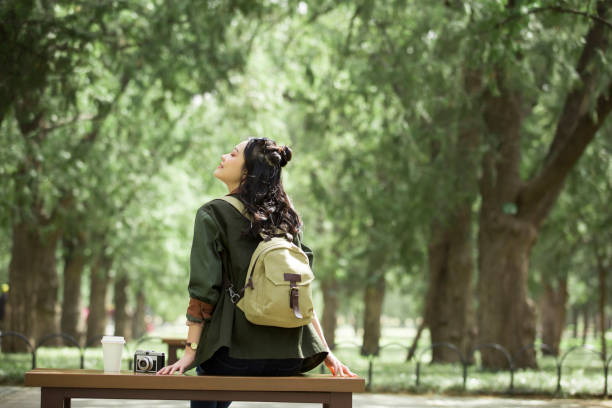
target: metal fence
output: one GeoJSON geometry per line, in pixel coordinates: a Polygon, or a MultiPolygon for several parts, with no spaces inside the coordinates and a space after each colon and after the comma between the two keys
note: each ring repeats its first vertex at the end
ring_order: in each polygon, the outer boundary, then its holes
{"type": "MultiPolygon", "coordinates": [[[[85,351],[95,343],[99,343],[103,336],[101,335],[94,336],[86,340],[83,347],[75,338],[65,333],[55,333],[44,336],[33,345],[26,336],[16,332],[0,332],[0,343],[3,338],[11,337],[17,339],[26,345],[31,355],[32,369],[37,367],[37,350],[54,339],[60,338],[69,344],[69,347],[74,347],[79,350],[80,362],[80,368],[83,369],[85,364],[85,351]]],[[[462,371],[462,389],[466,390],[470,364],[468,359],[459,349],[456,345],[446,342],[440,342],[418,349],[413,358],[415,365],[415,385],[419,387],[421,380],[421,371],[426,353],[436,348],[446,348],[451,350],[457,355],[459,360],[456,364],[460,364],[462,371]]],[[[521,354],[529,350],[541,349],[551,351],[550,347],[545,344],[531,345],[524,347],[513,354],[501,345],[493,343],[488,343],[477,345],[468,352],[468,356],[472,356],[476,352],[485,349],[495,350],[504,356],[508,364],[509,384],[507,393],[511,394],[515,392],[514,383],[514,377],[516,370],[515,360],[521,354]]],[[[581,349],[588,351],[598,357],[602,364],[601,368],[604,379],[603,395],[608,396],[608,377],[609,367],[612,357],[605,359],[603,354],[591,346],[579,345],[570,348],[559,356],[554,356],[557,377],[555,393],[561,392],[562,388],[561,382],[564,363],[569,354],[581,349]]],[[[370,390],[373,383],[374,365],[379,356],[371,354],[365,356],[368,361],[368,369],[366,389],[370,390]]],[[[134,343],[132,353],[144,342],[154,340],[161,340],[161,337],[151,336],[143,336],[134,343]]],[[[390,343],[379,347],[379,354],[387,348],[394,347],[405,349],[408,355],[410,347],[399,343],[390,343]]],[[[337,349],[349,347],[361,348],[361,344],[349,342],[335,344],[337,349]]],[[[321,364],[322,374],[326,368],[321,364]]],[[[132,367],[132,360],[130,359],[130,368],[132,367]]]]}
{"type": "MultiPolygon", "coordinates": [[[[453,364],[459,364],[462,369],[462,389],[467,391],[467,383],[470,363],[466,357],[459,349],[456,345],[446,342],[438,342],[417,350],[412,359],[415,364],[415,385],[419,386],[421,382],[421,370],[424,363],[423,359],[427,352],[437,348],[446,348],[451,350],[458,355],[459,361],[453,364]]],[[[612,355],[604,361],[604,356],[601,352],[590,346],[586,345],[578,345],[570,348],[557,356],[551,355],[555,362],[557,380],[555,393],[560,393],[562,389],[561,381],[562,379],[563,365],[569,355],[578,350],[586,350],[598,357],[602,364],[601,368],[604,379],[603,393],[604,397],[608,395],[608,375],[610,362],[612,361],[612,355]]],[[[506,393],[511,394],[515,393],[514,380],[516,369],[515,361],[518,356],[531,349],[538,349],[552,351],[550,347],[546,344],[530,345],[523,347],[514,354],[511,353],[501,345],[493,343],[475,345],[466,355],[472,356],[474,353],[483,349],[490,349],[495,350],[504,356],[508,364],[509,383],[506,393]]],[[[368,361],[368,370],[366,386],[367,391],[371,389],[373,382],[374,366],[375,362],[379,357],[372,354],[364,356],[368,361]]],[[[406,350],[407,356],[411,347],[398,343],[390,343],[379,347],[379,354],[385,349],[391,347],[398,347],[406,350]]],[[[336,343],[336,349],[347,347],[361,348],[360,344],[348,342],[336,343]]],[[[321,374],[325,368],[321,365],[321,374]]]]}
{"type": "MultiPolygon", "coordinates": [[[[85,362],[85,353],[87,349],[92,348],[94,344],[99,344],[104,335],[97,335],[86,339],[85,343],[82,347],[77,340],[72,336],[65,333],[55,333],[44,336],[34,344],[31,343],[27,337],[20,333],[8,331],[9,332],[0,332],[0,343],[3,338],[14,338],[26,345],[28,352],[31,356],[31,366],[34,370],[37,366],[37,351],[42,347],[49,344],[51,340],[59,338],[63,339],[69,347],[73,347],[79,349],[79,367],[84,370],[85,362]]],[[[132,356],[139,346],[146,341],[157,340],[161,340],[161,337],[149,336],[143,336],[134,343],[133,350],[128,350],[132,356]]],[[[132,369],[132,358],[129,361],[129,369],[132,369]]]]}

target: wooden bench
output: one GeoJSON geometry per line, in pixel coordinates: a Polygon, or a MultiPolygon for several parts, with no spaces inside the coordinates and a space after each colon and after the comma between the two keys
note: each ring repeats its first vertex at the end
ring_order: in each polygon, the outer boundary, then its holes
{"type": "Polygon", "coordinates": [[[307,375],[288,377],[193,376],[187,375],[161,376],[123,371],[119,373],[105,373],[101,370],[57,369],[36,369],[25,373],[25,386],[41,387],[41,408],[70,408],[71,398],[170,400],[204,400],[319,403],[326,408],[352,408],[352,392],[364,392],[365,380],[359,377],[335,377],[328,375],[307,375]]]}
{"type": "Polygon", "coordinates": [[[168,345],[168,353],[167,358],[166,365],[171,365],[178,361],[177,351],[185,348],[186,344],[186,340],[183,338],[161,338],[162,342],[168,345]]]}

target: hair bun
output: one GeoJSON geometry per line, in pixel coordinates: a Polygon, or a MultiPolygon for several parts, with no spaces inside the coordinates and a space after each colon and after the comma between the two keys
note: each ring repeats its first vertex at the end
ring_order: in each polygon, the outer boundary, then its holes
{"type": "Polygon", "coordinates": [[[287,146],[282,146],[278,149],[281,155],[281,160],[280,164],[282,168],[283,167],[290,161],[292,157],[292,153],[291,149],[287,146]]]}

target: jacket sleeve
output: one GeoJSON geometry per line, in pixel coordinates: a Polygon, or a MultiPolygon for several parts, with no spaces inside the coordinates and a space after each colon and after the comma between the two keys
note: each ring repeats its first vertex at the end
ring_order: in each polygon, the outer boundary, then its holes
{"type": "Polygon", "coordinates": [[[187,320],[198,324],[209,316],[212,309],[218,300],[222,286],[222,267],[221,254],[222,246],[219,239],[219,233],[216,223],[206,211],[199,209],[196,215],[190,259],[190,276],[188,288],[190,299],[190,305],[187,311],[187,320]]]}

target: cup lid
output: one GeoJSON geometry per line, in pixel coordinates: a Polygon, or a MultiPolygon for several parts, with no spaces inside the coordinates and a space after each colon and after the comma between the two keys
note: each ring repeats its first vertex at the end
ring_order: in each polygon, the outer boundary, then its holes
{"type": "Polygon", "coordinates": [[[103,336],[101,343],[118,343],[125,344],[125,340],[124,337],[120,336],[103,336]]]}

